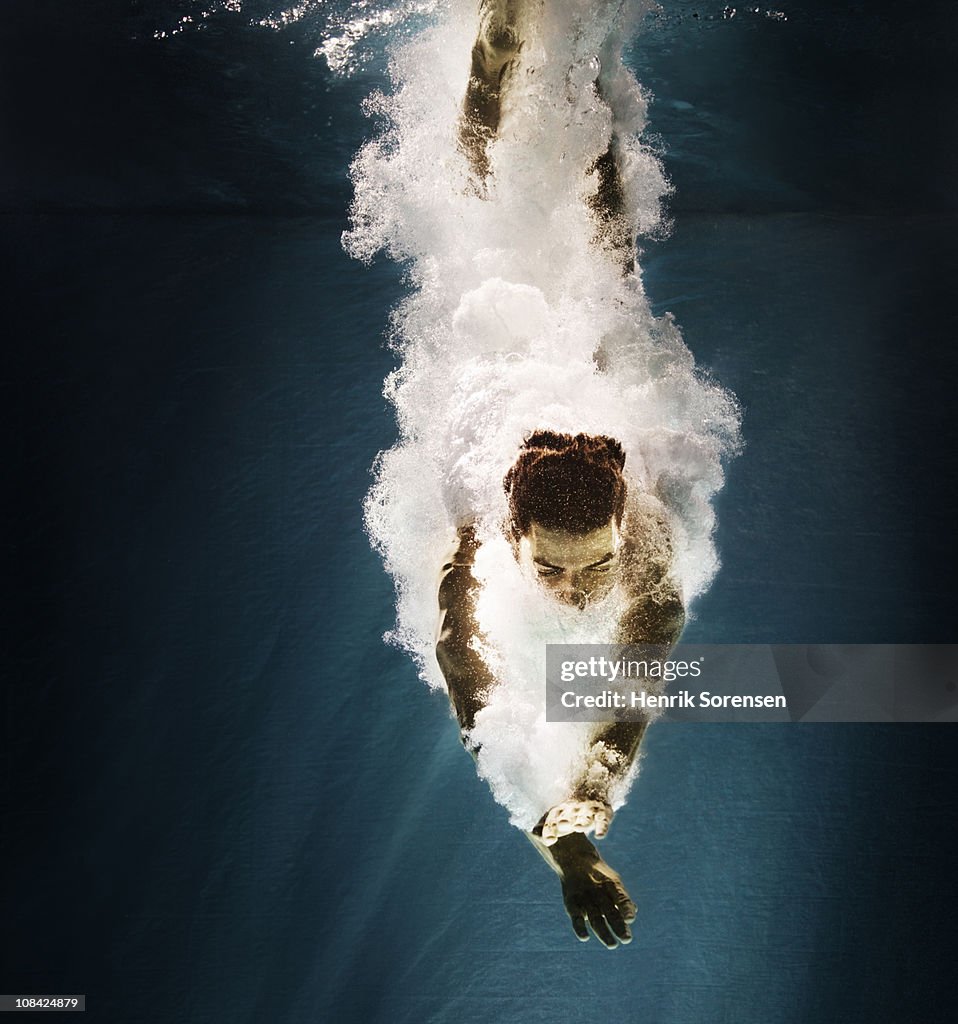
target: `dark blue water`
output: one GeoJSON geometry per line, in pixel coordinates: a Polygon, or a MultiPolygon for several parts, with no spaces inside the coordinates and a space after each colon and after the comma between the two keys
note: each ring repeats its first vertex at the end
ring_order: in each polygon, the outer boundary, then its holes
{"type": "MultiPolygon", "coordinates": [[[[948,726],[660,726],[649,736],[643,773],[605,846],[641,906],[634,944],[613,953],[573,941],[553,878],[476,778],[441,699],[426,692],[409,661],[379,641],[392,620],[392,588],[363,534],[359,515],[371,461],[396,433],[379,391],[393,360],[380,340],[402,285],[396,267],[354,265],[338,248],[349,196],[346,163],[369,130],[358,103],[382,78],[381,64],[339,81],[315,58],[320,16],[278,33],[222,11],[199,30],[157,41],[151,35],[195,4],[34,2],[4,11],[0,183],[4,264],[7,598],[0,747],[0,992],[86,992],[91,1019],[109,1021],[418,1023],[423,1021],[944,1022],[954,1020],[956,754],[948,726]]],[[[700,640],[942,642],[954,640],[955,516],[955,25],[950,7],[789,5],[787,22],[672,3],[630,58],[656,97],[651,113],[675,187],[672,236],[647,246],[645,279],[657,309],[674,311],[697,358],[743,400],[746,446],[719,501],[722,570],[690,629],[700,640]]]]}

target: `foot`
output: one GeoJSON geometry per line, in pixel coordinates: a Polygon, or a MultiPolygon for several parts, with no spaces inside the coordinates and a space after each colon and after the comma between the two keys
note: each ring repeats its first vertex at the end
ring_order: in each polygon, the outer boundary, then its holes
{"type": "Polygon", "coordinates": [[[479,30],[473,57],[480,59],[484,70],[490,79],[498,80],[507,64],[515,58],[522,46],[517,17],[519,5],[515,0],[487,0],[481,5],[479,30]]]}

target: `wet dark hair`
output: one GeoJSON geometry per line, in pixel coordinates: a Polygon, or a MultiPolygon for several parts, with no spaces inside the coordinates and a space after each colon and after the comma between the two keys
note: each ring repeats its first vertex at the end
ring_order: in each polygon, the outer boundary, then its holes
{"type": "Polygon", "coordinates": [[[528,533],[533,520],[546,529],[582,534],[596,529],[613,519],[620,522],[625,506],[626,486],[622,471],[626,457],[619,442],[607,436],[581,434],[573,435],[542,430],[527,436],[516,462],[506,475],[503,483],[509,499],[512,532],[517,539],[528,533]]]}

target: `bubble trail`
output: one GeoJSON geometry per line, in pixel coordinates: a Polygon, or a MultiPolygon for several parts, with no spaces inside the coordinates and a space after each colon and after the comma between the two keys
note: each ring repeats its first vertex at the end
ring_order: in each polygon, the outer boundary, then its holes
{"type": "MultiPolygon", "coordinates": [[[[627,219],[634,235],[650,237],[665,231],[663,204],[670,190],[659,161],[642,139],[648,99],[620,58],[650,4],[577,0],[538,6],[525,27],[520,60],[505,96],[499,132],[487,150],[491,174],[482,190],[457,139],[477,25],[475,0],[451,0],[430,27],[394,46],[390,63],[392,93],[370,96],[366,107],[381,126],[351,165],[355,192],[344,248],[363,261],[382,251],[405,267],[411,291],[392,315],[391,341],[402,362],[385,383],[385,394],[396,410],[400,441],[379,457],[366,506],[366,527],[397,587],[397,623],[389,638],[412,655],[429,686],[446,688],[435,658],[438,573],[464,519],[475,517],[481,542],[474,573],[484,585],[477,613],[486,641],[485,657],[501,681],[477,718],[473,736],[483,744],[478,767],[516,825],[529,829],[545,808],[565,797],[591,726],[544,722],[544,643],[608,641],[616,616],[613,597],[583,611],[563,610],[521,571],[502,532],[508,509],[502,481],[526,436],[535,429],[612,435],[627,452],[625,471],[631,499],[662,503],[674,534],[674,573],[688,608],[717,572],[712,501],[723,484],[723,461],[738,449],[740,412],[733,396],[697,368],[671,315],[653,317],[638,272],[622,275],[621,256],[596,242],[597,224],[588,202],[599,186],[595,163],[615,135],[627,219]]],[[[628,779],[615,795],[615,806],[624,801],[628,779]]]]}

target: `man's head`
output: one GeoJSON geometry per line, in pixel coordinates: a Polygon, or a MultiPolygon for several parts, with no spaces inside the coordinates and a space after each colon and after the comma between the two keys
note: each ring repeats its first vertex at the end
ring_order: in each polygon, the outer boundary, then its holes
{"type": "Polygon", "coordinates": [[[617,567],[618,531],[625,505],[626,487],[622,471],[625,459],[620,443],[606,436],[571,435],[539,430],[526,439],[517,461],[506,476],[503,484],[509,496],[510,529],[521,560],[531,562],[541,581],[559,600],[579,607],[610,589],[617,567]]]}

